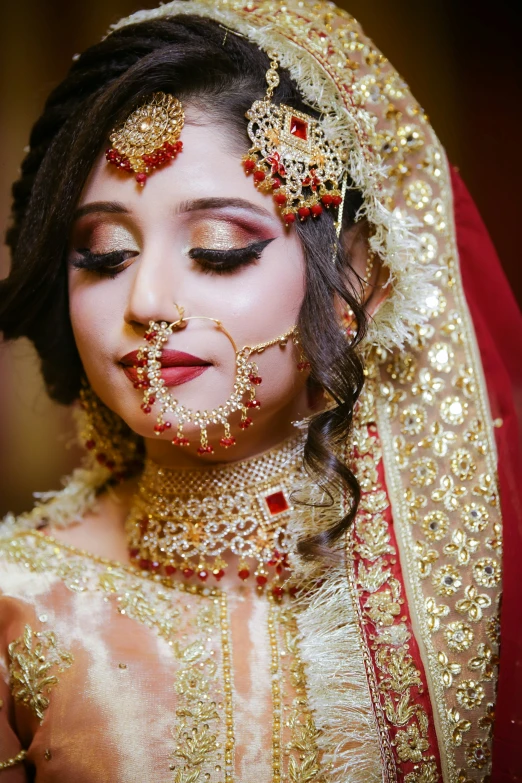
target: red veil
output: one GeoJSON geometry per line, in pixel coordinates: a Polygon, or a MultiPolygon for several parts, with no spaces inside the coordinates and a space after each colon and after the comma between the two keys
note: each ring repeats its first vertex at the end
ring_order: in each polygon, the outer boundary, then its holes
{"type": "Polygon", "coordinates": [[[501,268],[496,252],[476,207],[460,176],[453,169],[452,178],[456,231],[464,290],[474,325],[488,390],[492,416],[497,425],[495,430],[498,453],[498,470],[503,522],[504,553],[503,557],[504,587],[501,609],[501,650],[493,750],[493,783],[522,781],[522,625],[522,602],[520,598],[520,559],[522,555],[522,465],[518,413],[522,397],[522,319],[518,307],[501,268]]]}

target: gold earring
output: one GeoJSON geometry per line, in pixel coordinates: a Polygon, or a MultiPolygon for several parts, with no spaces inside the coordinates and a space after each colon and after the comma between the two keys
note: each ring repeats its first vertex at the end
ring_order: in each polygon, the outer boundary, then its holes
{"type": "Polygon", "coordinates": [[[176,304],[179,318],[171,323],[150,321],[148,329],[144,335],[145,345],[138,350],[136,388],[143,389],[144,394],[141,408],[146,415],[151,414],[154,405],[160,406],[153,432],[158,436],[173,426],[167,415],[177,419],[177,432],[172,441],[173,445],[183,447],[191,444],[183,431],[184,424],[194,423],[200,428],[200,444],[197,450],[199,456],[214,454],[214,448],[209,444],[207,428],[212,424],[223,424],[224,434],[219,443],[224,449],[236,445],[236,441],[230,430],[229,417],[236,412],[241,411],[240,429],[245,430],[254,422],[249,414],[262,406],[256,398],[256,389],[262,382],[257,366],[251,357],[276,344],[284,348],[289,338],[295,338],[296,330],[295,326],[279,337],[252,347],[248,346],[238,349],[232,337],[220,320],[205,316],[185,316],[184,309],[176,304]],[[233,392],[224,404],[209,412],[190,409],[178,402],[167,389],[161,376],[161,358],[164,347],[173,332],[185,328],[190,320],[204,320],[210,322],[227,337],[234,351],[236,374],[233,392]]]}
{"type": "Polygon", "coordinates": [[[91,456],[93,460],[105,467],[116,480],[122,480],[140,470],[143,465],[143,440],[131,430],[120,417],[108,408],[99,398],[85,381],[80,391],[80,412],[78,416],[78,424],[80,440],[91,456]]]}

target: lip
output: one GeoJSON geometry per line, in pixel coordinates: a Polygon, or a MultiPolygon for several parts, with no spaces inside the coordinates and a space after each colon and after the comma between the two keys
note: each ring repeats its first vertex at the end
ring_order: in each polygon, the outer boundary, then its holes
{"type": "MultiPolygon", "coordinates": [[[[170,387],[181,385],[199,376],[212,365],[201,358],[185,352],[173,350],[164,350],[161,359],[161,377],[164,381],[166,386],[170,387]]],[[[138,360],[138,351],[132,351],[121,358],[120,363],[126,375],[133,384],[138,380],[136,364],[138,360]]]]}

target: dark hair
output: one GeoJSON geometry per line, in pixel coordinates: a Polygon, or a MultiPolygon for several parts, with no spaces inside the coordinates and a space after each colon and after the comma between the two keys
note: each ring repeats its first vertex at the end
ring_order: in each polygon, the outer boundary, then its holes
{"type": "MultiPolygon", "coordinates": [[[[7,340],[25,336],[32,341],[40,357],[43,375],[51,398],[67,405],[78,398],[83,372],[70,324],[65,256],[74,209],[92,165],[106,143],[111,129],[154,92],[164,91],[203,108],[217,122],[234,126],[234,137],[248,150],[245,113],[252,103],[265,93],[268,56],[245,38],[229,33],[215,22],[189,15],[126,26],[85,51],[73,64],[67,77],[51,94],[30,136],[30,149],[22,165],[20,179],[14,184],[12,222],[6,236],[13,255],[10,276],[0,283],[0,328],[7,340]]],[[[351,511],[332,528],[300,544],[304,555],[315,554],[340,536],[353,519],[359,499],[359,486],[353,474],[336,454],[351,426],[353,407],[363,385],[363,367],[360,359],[341,331],[333,304],[337,295],[354,311],[362,337],[366,316],[346,274],[348,260],[336,236],[332,215],[325,213],[318,219],[296,225],[306,258],[306,291],[298,322],[304,352],[311,365],[311,383],[326,389],[337,405],[312,417],[305,447],[305,461],[325,490],[335,485],[349,491],[351,511]]],[[[281,69],[281,82],[274,99],[314,115],[285,69],[281,69]]],[[[358,191],[348,189],[343,222],[344,229],[353,226],[362,199],[358,191]]]]}

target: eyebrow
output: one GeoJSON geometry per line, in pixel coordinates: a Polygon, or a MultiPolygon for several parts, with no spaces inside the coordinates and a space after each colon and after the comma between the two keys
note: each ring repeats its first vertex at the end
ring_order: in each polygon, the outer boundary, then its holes
{"type": "MultiPolygon", "coordinates": [[[[268,210],[255,204],[248,200],[235,197],[226,198],[222,197],[208,197],[203,198],[188,200],[181,202],[176,209],[176,214],[232,208],[246,210],[258,215],[266,219],[274,220],[273,214],[268,210]]],[[[113,214],[129,214],[130,210],[122,203],[113,201],[100,201],[86,204],[77,208],[74,215],[74,220],[77,220],[87,215],[96,213],[113,214]]]]}

